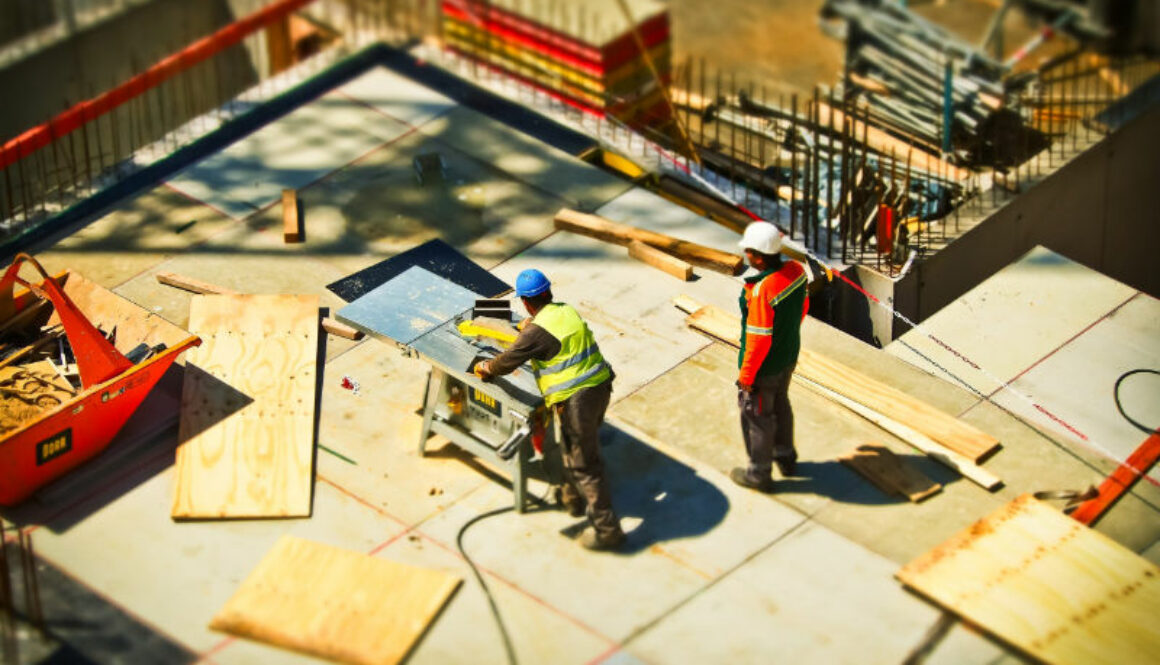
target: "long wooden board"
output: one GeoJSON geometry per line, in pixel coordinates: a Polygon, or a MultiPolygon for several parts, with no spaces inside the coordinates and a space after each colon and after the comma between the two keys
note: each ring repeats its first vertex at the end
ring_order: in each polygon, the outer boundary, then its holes
{"type": "MultiPolygon", "coordinates": [[[[858,372],[838,362],[806,349],[801,349],[795,373],[901,423],[976,463],[1000,448],[997,439],[920,400],[858,372]]],[[[687,320],[688,324],[737,347],[740,330],[739,317],[725,312],[714,306],[706,306],[696,309],[687,320]]],[[[683,298],[674,303],[685,311],[695,303],[690,298],[683,298]]]]}
{"type": "Polygon", "coordinates": [[[695,265],[729,275],[737,275],[744,271],[745,265],[743,257],[652,231],[617,223],[598,216],[563,208],[554,217],[555,228],[589,236],[603,241],[625,246],[636,240],[695,265]]]}
{"type": "Polygon", "coordinates": [[[1160,568],[1110,539],[1025,494],[901,568],[896,575],[898,579],[956,613],[1044,662],[1062,665],[1115,664],[1156,662],[1160,647],[1160,568]]]}
{"type": "Polygon", "coordinates": [[[189,330],[202,338],[202,346],[187,352],[179,431],[172,516],[176,518],[242,518],[308,516],[310,512],[318,343],[318,296],[280,295],[198,295],[191,301],[189,330]]]}
{"type": "Polygon", "coordinates": [[[865,477],[874,485],[888,494],[901,496],[917,504],[942,490],[942,486],[883,446],[875,444],[863,444],[853,451],[838,459],[865,477]]]}
{"type": "Polygon", "coordinates": [[[210,623],[210,628],[328,659],[357,664],[378,665],[401,662],[462,581],[447,572],[410,566],[286,535],[279,540],[210,623]]]}
{"type": "Polygon", "coordinates": [[[693,276],[692,266],[685,262],[637,240],[632,240],[628,246],[628,253],[630,257],[654,267],[683,281],[690,281],[693,276]]]}

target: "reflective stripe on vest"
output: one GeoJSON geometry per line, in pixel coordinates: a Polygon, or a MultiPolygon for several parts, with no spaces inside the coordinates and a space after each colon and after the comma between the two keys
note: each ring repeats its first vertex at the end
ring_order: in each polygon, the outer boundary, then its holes
{"type": "Polygon", "coordinates": [[[547,405],[562,402],[583,388],[599,385],[610,377],[611,369],[604,360],[590,330],[572,306],[561,303],[550,303],[533,317],[533,322],[561,342],[561,348],[556,356],[546,361],[532,361],[532,366],[536,371],[537,382],[547,405]]]}

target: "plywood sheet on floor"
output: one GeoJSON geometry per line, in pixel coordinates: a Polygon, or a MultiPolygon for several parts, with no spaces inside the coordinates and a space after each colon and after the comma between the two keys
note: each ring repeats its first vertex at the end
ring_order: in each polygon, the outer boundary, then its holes
{"type": "Polygon", "coordinates": [[[1001,387],[1001,382],[1008,382],[1134,295],[1135,290],[1039,246],[1000,271],[922,323],[922,329],[909,331],[886,347],[887,352],[948,381],[954,381],[915,351],[945,368],[979,392],[989,394],[1001,387]],[[923,333],[934,336],[980,367],[976,369],[958,359],[923,333]]]}
{"type": "MultiPolygon", "coordinates": [[[[1160,301],[1140,292],[1126,303],[1012,382],[1014,391],[1041,405],[1068,423],[1070,430],[1009,390],[995,396],[996,402],[1053,435],[1080,442],[1116,460],[1124,460],[1147,438],[1147,434],[1131,425],[1119,412],[1116,405],[1116,381],[1126,373],[1138,369],[1160,369],[1160,301]]],[[[1120,385],[1119,398],[1124,413],[1150,427],[1160,425],[1156,405],[1160,405],[1160,376],[1148,372],[1127,376],[1120,385]]],[[[1151,478],[1160,481],[1160,470],[1152,469],[1151,478]]]]}
{"type": "Polygon", "coordinates": [[[169,180],[170,186],[237,219],[241,219],[280,200],[282,189],[300,189],[405,133],[408,126],[344,95],[331,92],[264,126],[257,131],[193,165],[169,180]]]}
{"type": "Polygon", "coordinates": [[[558,197],[563,205],[580,208],[586,211],[594,210],[632,187],[631,183],[603,171],[577,158],[472,109],[460,107],[423,125],[419,131],[454,147],[511,176],[558,197]]]}
{"type": "Polygon", "coordinates": [[[286,535],[280,539],[211,622],[211,628],[338,661],[361,664],[388,664],[401,662],[462,581],[443,571],[406,565],[286,535]]]}
{"type": "Polygon", "coordinates": [[[1048,663],[1125,663],[1150,661],[1160,649],[1160,628],[1154,618],[1160,607],[1160,568],[1044,503],[1025,494],[899,570],[899,579],[952,611],[1048,663]]]}
{"type": "Polygon", "coordinates": [[[310,515],[312,485],[316,373],[318,346],[318,298],[313,296],[271,295],[200,295],[192,300],[189,329],[202,338],[202,345],[187,354],[172,514],[174,518],[281,517],[310,515]]]}
{"type": "Polygon", "coordinates": [[[436,91],[384,67],[375,67],[338,88],[339,92],[348,96],[411,126],[419,126],[431,119],[448,111],[457,106],[456,102],[436,91]]]}

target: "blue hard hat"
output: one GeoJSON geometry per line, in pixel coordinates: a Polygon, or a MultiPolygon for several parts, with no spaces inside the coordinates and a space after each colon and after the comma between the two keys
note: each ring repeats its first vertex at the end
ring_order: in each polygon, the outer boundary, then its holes
{"type": "Polygon", "coordinates": [[[526,269],[519,274],[516,281],[516,295],[520,297],[529,297],[538,295],[543,293],[550,288],[550,283],[546,276],[540,271],[535,269],[526,269]]]}

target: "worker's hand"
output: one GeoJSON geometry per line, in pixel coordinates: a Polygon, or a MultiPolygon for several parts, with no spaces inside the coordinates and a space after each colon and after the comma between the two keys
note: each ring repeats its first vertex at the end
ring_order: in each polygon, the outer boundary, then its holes
{"type": "Polygon", "coordinates": [[[516,326],[517,330],[522,331],[531,320],[531,317],[527,317],[519,321],[519,322],[516,326]]]}
{"type": "Polygon", "coordinates": [[[482,380],[486,381],[492,378],[489,362],[485,360],[477,363],[473,369],[473,373],[482,380]]]}

